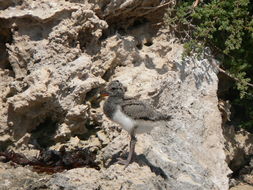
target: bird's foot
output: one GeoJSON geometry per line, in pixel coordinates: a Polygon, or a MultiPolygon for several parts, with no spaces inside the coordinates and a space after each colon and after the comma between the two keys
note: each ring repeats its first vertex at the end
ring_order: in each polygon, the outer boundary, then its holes
{"type": "Polygon", "coordinates": [[[120,164],[125,165],[124,169],[127,168],[131,161],[130,160],[126,160],[121,158],[116,159],[118,160],[117,163],[120,164]]]}

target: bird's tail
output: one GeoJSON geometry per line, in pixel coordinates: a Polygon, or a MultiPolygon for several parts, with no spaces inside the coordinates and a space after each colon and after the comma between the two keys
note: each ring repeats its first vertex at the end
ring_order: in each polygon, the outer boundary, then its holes
{"type": "Polygon", "coordinates": [[[168,129],[169,126],[168,121],[170,121],[173,117],[170,115],[162,115],[161,119],[164,126],[165,125],[168,129]]]}
{"type": "Polygon", "coordinates": [[[160,118],[160,119],[165,121],[169,121],[173,118],[172,117],[171,115],[164,115],[162,114],[160,118]]]}

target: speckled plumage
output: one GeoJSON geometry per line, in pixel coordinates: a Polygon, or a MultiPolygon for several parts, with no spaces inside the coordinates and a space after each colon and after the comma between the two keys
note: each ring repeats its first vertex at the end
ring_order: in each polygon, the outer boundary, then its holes
{"type": "Polygon", "coordinates": [[[109,97],[106,101],[103,108],[105,113],[108,118],[112,119],[113,115],[117,108],[117,106],[120,106],[122,112],[128,116],[135,120],[140,120],[140,119],[148,121],[150,121],[170,120],[171,116],[164,115],[157,111],[147,104],[146,104],[141,101],[134,98],[124,96],[125,92],[123,85],[118,81],[113,81],[108,85],[107,90],[108,94],[109,92],[109,97]]]}
{"type": "Polygon", "coordinates": [[[134,134],[141,133],[151,131],[160,121],[170,120],[171,117],[162,114],[155,110],[150,106],[141,101],[134,98],[125,97],[125,89],[123,85],[117,80],[110,82],[106,89],[107,93],[109,94],[109,98],[105,102],[103,108],[105,115],[113,121],[121,125],[123,129],[125,129],[129,133],[131,137],[130,146],[130,152],[128,156],[127,160],[121,160],[119,161],[127,166],[130,162],[132,158],[134,151],[136,139],[134,134]]]}
{"type": "Polygon", "coordinates": [[[170,119],[170,116],[167,116],[160,113],[156,111],[150,106],[138,100],[128,98],[130,99],[123,99],[123,101],[120,105],[122,108],[122,110],[125,114],[134,119],[140,119],[153,121],[168,120],[170,119]]]}

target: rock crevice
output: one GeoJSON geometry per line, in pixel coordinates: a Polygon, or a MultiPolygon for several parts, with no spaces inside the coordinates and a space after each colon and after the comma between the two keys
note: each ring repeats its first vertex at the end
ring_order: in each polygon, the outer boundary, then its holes
{"type": "Polygon", "coordinates": [[[34,157],[43,149],[58,151],[64,146],[70,152],[83,147],[96,156],[95,161],[99,166],[100,172],[90,167],[73,169],[52,175],[40,175],[23,167],[13,167],[5,163],[0,163],[0,186],[5,188],[12,187],[20,187],[20,183],[24,184],[23,189],[43,188],[48,189],[164,189],[180,190],[189,189],[195,190],[213,189],[228,190],[228,175],[230,171],[225,161],[224,144],[221,116],[218,108],[217,89],[218,77],[212,62],[217,64],[210,54],[182,59],[183,45],[171,35],[169,29],[160,26],[167,6],[173,6],[176,2],[168,0],[164,1],[121,0],[95,1],[74,0],[70,1],[54,1],[46,0],[40,1],[25,0],[6,4],[0,2],[0,23],[6,23],[5,27],[0,27],[0,34],[5,34],[9,40],[0,39],[3,55],[0,64],[0,151],[11,150],[29,157],[34,157]],[[136,96],[153,105],[157,109],[174,117],[165,127],[157,127],[151,133],[138,136],[137,155],[134,162],[125,171],[122,166],[115,163],[115,158],[124,155],[127,149],[128,135],[105,117],[101,109],[103,101],[100,97],[100,92],[106,83],[116,78],[126,86],[128,96],[136,96]]]}

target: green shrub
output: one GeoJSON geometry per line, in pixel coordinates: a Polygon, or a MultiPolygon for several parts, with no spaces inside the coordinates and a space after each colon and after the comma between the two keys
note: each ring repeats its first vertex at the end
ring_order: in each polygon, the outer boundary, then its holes
{"type": "Polygon", "coordinates": [[[244,115],[240,117],[240,126],[245,128],[250,131],[253,131],[253,86],[251,85],[253,77],[253,2],[248,0],[226,0],[224,1],[216,0],[210,1],[202,1],[197,7],[193,8],[193,1],[182,1],[173,8],[169,8],[164,19],[165,25],[169,27],[185,44],[185,51],[184,56],[187,56],[197,52],[201,53],[206,46],[210,47],[214,56],[221,62],[221,67],[235,79],[235,83],[233,91],[233,98],[230,99],[233,106],[243,111],[244,115]]]}

